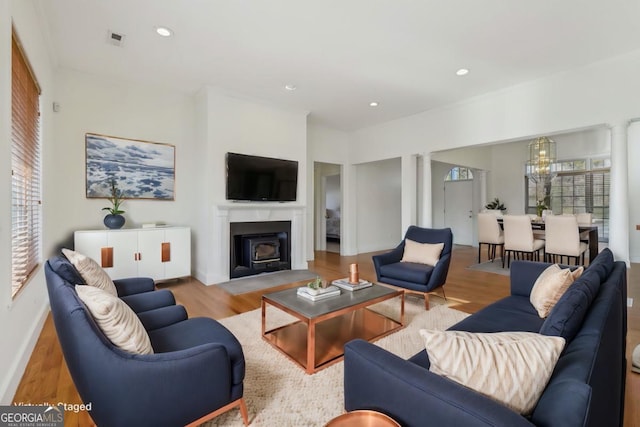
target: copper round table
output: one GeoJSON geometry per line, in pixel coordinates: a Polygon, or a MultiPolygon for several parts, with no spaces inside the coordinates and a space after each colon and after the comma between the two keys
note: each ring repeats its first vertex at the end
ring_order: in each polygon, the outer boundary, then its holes
{"type": "Polygon", "coordinates": [[[402,427],[398,423],[386,415],[372,410],[357,410],[343,414],[333,419],[326,424],[325,427],[402,427]]]}

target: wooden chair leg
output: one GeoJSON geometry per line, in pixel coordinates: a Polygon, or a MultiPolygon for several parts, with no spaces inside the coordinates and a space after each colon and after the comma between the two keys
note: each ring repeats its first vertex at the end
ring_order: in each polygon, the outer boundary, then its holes
{"type": "Polygon", "coordinates": [[[424,294],[425,304],[425,309],[428,310],[429,310],[429,294],[425,292],[424,294]]]}
{"type": "Polygon", "coordinates": [[[245,426],[248,426],[249,424],[248,414],[246,404],[243,397],[239,399],[228,404],[223,407],[216,410],[188,424],[186,427],[194,427],[198,426],[203,423],[216,417],[227,411],[236,407],[239,407],[242,418],[245,426]]]}
{"type": "Polygon", "coordinates": [[[244,399],[245,398],[241,398],[240,405],[240,412],[243,419],[244,425],[247,426],[249,425],[248,411],[247,410],[246,403],[244,399]]]}
{"type": "Polygon", "coordinates": [[[478,245],[478,263],[482,262],[481,261],[481,251],[482,243],[479,242],[478,245]]]}

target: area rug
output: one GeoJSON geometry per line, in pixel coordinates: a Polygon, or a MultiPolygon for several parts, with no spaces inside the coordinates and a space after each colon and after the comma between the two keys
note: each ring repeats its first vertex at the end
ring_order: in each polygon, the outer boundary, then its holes
{"type": "Polygon", "coordinates": [[[502,258],[496,258],[493,262],[489,261],[477,264],[472,265],[467,267],[467,269],[481,271],[498,274],[509,276],[510,274],[510,269],[502,267],[502,258]]]}
{"type": "MultiPolygon", "coordinates": [[[[246,362],[246,377],[244,383],[244,394],[248,409],[251,426],[322,426],[330,420],[344,412],[343,381],[343,362],[337,363],[313,375],[309,375],[262,339],[260,335],[261,316],[260,309],[221,320],[224,325],[237,337],[242,345],[246,362]]],[[[422,328],[443,330],[465,318],[468,314],[452,309],[433,301],[430,311],[424,310],[424,300],[410,296],[405,303],[406,328],[374,342],[378,345],[404,358],[408,358],[425,347],[418,331],[422,328]]],[[[238,410],[234,409],[205,424],[207,427],[220,426],[242,426],[241,417],[238,410]]],[[[268,305],[267,319],[274,318],[278,314],[287,315],[268,305]]],[[[397,301],[391,301],[397,306],[397,301]]]]}
{"type": "Polygon", "coordinates": [[[317,277],[317,273],[309,270],[283,270],[283,271],[264,273],[257,275],[234,279],[214,285],[223,289],[231,294],[236,295],[274,287],[285,284],[305,280],[310,280],[317,277]]]}

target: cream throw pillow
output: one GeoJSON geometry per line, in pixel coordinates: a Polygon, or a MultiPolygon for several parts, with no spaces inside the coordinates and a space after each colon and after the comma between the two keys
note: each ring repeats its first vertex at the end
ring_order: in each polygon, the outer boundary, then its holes
{"type": "Polygon", "coordinates": [[[433,244],[416,242],[409,239],[405,239],[405,243],[403,256],[400,262],[409,262],[418,263],[435,266],[439,259],[442,251],[444,247],[444,243],[433,244]]]}
{"type": "Polygon", "coordinates": [[[431,364],[430,371],[448,378],[491,398],[524,415],[530,414],[535,407],[550,378],[565,343],[564,338],[548,336],[527,332],[475,333],[459,331],[434,331],[421,329],[420,334],[425,340],[425,346],[431,364]]]}
{"type": "Polygon", "coordinates": [[[61,250],[65,256],[74,266],[88,285],[96,287],[106,291],[115,296],[117,296],[117,290],[112,280],[99,264],[91,258],[77,252],[65,248],[61,250]]]}
{"type": "Polygon", "coordinates": [[[557,302],[575,280],[580,277],[584,269],[581,266],[572,272],[569,268],[564,269],[560,268],[558,264],[553,264],[544,270],[537,279],[532,288],[530,295],[530,301],[538,313],[539,317],[546,318],[549,314],[557,302]]]}
{"type": "Polygon", "coordinates": [[[99,327],[111,342],[122,350],[132,353],[143,354],[152,354],[153,350],[149,337],[142,323],[129,306],[118,298],[96,287],[83,285],[77,285],[75,288],[79,297],[84,303],[99,327]]]}

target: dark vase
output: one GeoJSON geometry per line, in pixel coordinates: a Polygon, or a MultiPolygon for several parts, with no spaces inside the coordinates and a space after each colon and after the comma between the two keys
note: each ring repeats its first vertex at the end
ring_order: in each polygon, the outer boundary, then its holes
{"type": "Polygon", "coordinates": [[[121,229],[125,222],[125,218],[122,215],[118,214],[109,214],[104,217],[104,225],[110,229],[121,229]]]}

